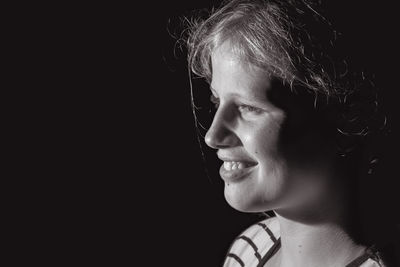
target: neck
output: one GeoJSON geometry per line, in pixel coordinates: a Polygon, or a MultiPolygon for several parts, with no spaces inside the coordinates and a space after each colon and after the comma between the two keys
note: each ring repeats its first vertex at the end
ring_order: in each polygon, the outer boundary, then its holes
{"type": "Polygon", "coordinates": [[[281,247],[279,259],[279,266],[284,267],[300,267],[305,266],[309,267],[318,266],[344,266],[363,253],[366,247],[355,244],[350,237],[344,230],[342,226],[336,223],[330,222],[325,222],[318,224],[309,224],[302,222],[297,222],[280,215],[277,212],[277,217],[280,223],[281,241],[281,247]],[[309,259],[313,259],[312,263],[309,259]]]}
{"type": "MultiPolygon", "coordinates": [[[[282,210],[276,210],[275,213],[279,221],[281,237],[281,248],[277,257],[279,262],[276,266],[285,267],[295,267],[334,266],[345,266],[357,257],[364,253],[365,247],[354,242],[347,229],[345,211],[338,208],[339,205],[333,208],[327,200],[322,210],[314,206],[311,212],[304,216],[304,212],[296,214],[282,210]]],[[[340,201],[333,201],[337,204],[340,201]]]]}
{"type": "Polygon", "coordinates": [[[354,225],[350,227],[350,222],[354,223],[356,218],[355,214],[351,213],[352,208],[349,206],[350,200],[344,186],[336,184],[337,188],[334,185],[326,187],[331,189],[322,192],[304,205],[298,205],[294,208],[283,208],[274,210],[280,225],[281,243],[281,248],[277,256],[278,262],[277,266],[284,267],[295,267],[334,266],[343,267],[365,252],[366,247],[358,244],[354,240],[354,225]]]}

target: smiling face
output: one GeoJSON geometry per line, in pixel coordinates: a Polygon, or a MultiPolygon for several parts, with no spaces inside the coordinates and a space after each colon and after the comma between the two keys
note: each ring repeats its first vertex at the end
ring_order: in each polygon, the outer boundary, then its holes
{"type": "Polygon", "coordinates": [[[220,174],[225,183],[225,197],[228,203],[237,210],[249,212],[259,212],[296,205],[300,205],[323,191],[326,179],[320,178],[326,170],[325,160],[316,155],[315,148],[318,141],[318,137],[305,134],[305,131],[293,132],[301,128],[288,126],[288,112],[271,101],[270,95],[274,89],[273,83],[269,75],[263,70],[252,65],[241,62],[231,49],[229,43],[226,42],[213,51],[212,58],[212,77],[211,88],[214,100],[218,102],[218,108],[211,126],[206,135],[205,140],[208,146],[217,149],[217,156],[225,162],[221,165],[220,174]],[[285,134],[291,128],[289,135],[285,134]],[[288,139],[287,136],[296,136],[288,139]]]}

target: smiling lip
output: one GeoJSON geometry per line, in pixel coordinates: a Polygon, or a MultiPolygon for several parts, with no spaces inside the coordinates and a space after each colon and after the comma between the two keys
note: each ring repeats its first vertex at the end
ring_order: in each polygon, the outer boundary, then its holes
{"type": "Polygon", "coordinates": [[[221,156],[220,159],[224,161],[224,162],[220,168],[219,172],[222,179],[226,182],[232,183],[233,182],[241,180],[246,177],[257,164],[257,163],[250,161],[246,161],[238,159],[222,158],[221,156]],[[226,166],[229,162],[228,166],[232,168],[226,169],[224,165],[225,164],[226,166]],[[237,165],[234,168],[233,165],[237,165]],[[236,162],[237,163],[232,163],[232,162],[236,162]],[[240,164],[240,169],[239,167],[240,164]]]}

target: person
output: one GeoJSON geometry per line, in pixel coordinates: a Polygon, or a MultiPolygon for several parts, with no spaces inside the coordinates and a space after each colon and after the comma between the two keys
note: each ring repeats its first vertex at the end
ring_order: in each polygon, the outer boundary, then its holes
{"type": "MultiPolygon", "coordinates": [[[[387,124],[386,117],[379,109],[376,87],[371,79],[354,70],[334,46],[338,36],[332,25],[321,13],[319,2],[306,0],[232,0],[224,2],[204,19],[191,21],[186,40],[190,73],[205,79],[209,83],[211,101],[215,107],[213,119],[204,138],[207,145],[216,151],[217,156],[222,162],[219,173],[224,183],[224,196],[229,205],[240,212],[265,214],[266,218],[243,231],[233,242],[226,255],[223,266],[278,266],[282,267],[345,266],[390,266],[375,240],[368,239],[358,215],[357,192],[362,175],[370,173],[376,160],[368,150],[367,142],[383,133],[387,124]]],[[[196,106],[193,98],[194,111],[196,106]]]]}

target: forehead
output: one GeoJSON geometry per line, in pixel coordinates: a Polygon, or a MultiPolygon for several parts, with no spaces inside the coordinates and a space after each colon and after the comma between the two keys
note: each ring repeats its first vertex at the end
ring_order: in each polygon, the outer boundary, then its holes
{"type": "Polygon", "coordinates": [[[219,93],[222,93],[234,91],[234,93],[245,93],[260,97],[265,96],[266,91],[270,86],[271,78],[268,72],[241,59],[238,54],[229,42],[226,42],[215,48],[211,55],[212,71],[212,76],[211,87],[219,93]]]}

